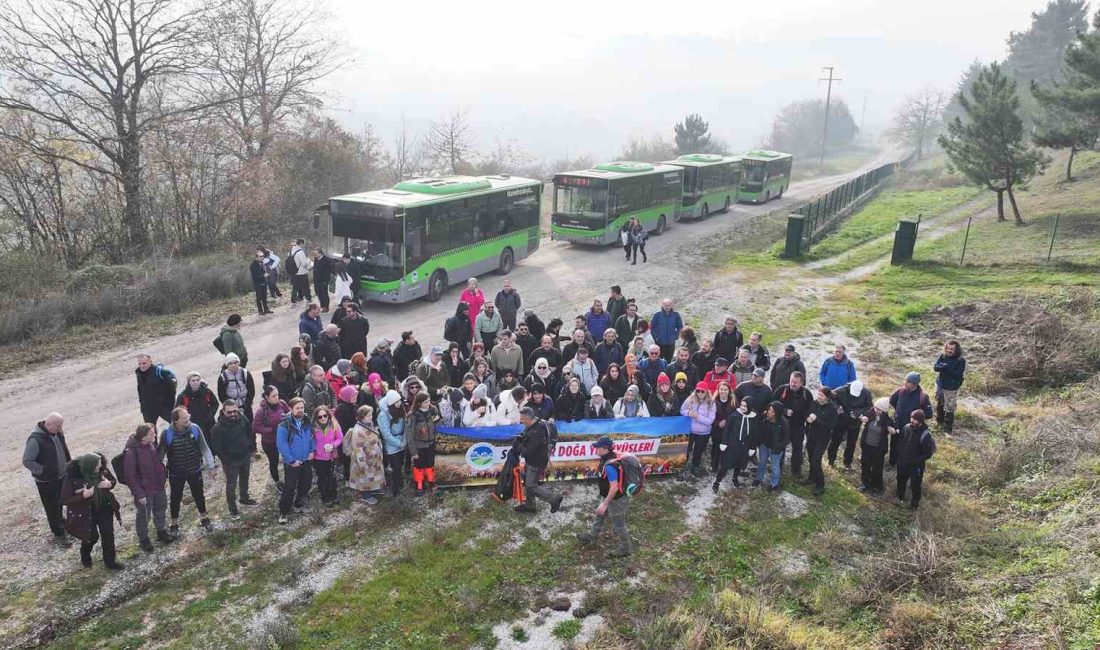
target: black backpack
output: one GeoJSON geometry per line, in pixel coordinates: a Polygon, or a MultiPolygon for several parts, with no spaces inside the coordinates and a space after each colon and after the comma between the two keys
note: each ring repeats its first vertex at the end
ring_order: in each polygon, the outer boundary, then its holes
{"type": "Polygon", "coordinates": [[[221,333],[219,333],[212,342],[213,346],[223,355],[226,353],[224,343],[222,339],[221,333]]]}
{"type": "Polygon", "coordinates": [[[292,253],[285,259],[284,264],[286,269],[289,275],[295,275],[298,269],[297,264],[295,260],[295,253],[292,253]]]}
{"type": "Polygon", "coordinates": [[[552,459],[556,450],[556,446],[558,437],[558,431],[554,422],[548,421],[544,421],[547,431],[547,436],[548,458],[552,459]]]}
{"type": "Polygon", "coordinates": [[[126,450],[112,457],[111,464],[112,469],[118,483],[123,485],[127,485],[127,482],[125,478],[124,466],[126,450]]]}

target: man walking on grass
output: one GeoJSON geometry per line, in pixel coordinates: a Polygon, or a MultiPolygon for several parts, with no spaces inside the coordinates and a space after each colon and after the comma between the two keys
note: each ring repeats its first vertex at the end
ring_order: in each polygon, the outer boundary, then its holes
{"type": "Polygon", "coordinates": [[[593,446],[596,453],[601,456],[597,472],[599,479],[599,492],[601,500],[595,511],[595,518],[589,531],[577,534],[578,540],[584,544],[592,544],[597,541],[607,519],[611,519],[612,527],[619,540],[618,545],[607,553],[609,557],[625,557],[632,553],[632,546],[625,519],[629,498],[619,490],[621,467],[614,452],[611,439],[607,436],[602,436],[593,446]]]}

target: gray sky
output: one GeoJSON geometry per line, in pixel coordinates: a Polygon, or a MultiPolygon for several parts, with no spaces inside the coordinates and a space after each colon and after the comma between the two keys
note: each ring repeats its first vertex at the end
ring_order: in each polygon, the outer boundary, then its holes
{"type": "Polygon", "coordinates": [[[1045,6],[1045,0],[925,0],[921,2],[850,0],[831,2],[807,0],[659,2],[605,2],[561,0],[546,2],[363,2],[359,0],[329,0],[334,36],[347,44],[353,62],[329,81],[332,114],[353,130],[372,122],[387,145],[404,117],[413,132],[423,131],[428,121],[458,107],[467,107],[480,149],[491,149],[497,141],[515,141],[533,156],[547,159],[590,154],[598,158],[614,156],[632,135],[671,134],[671,126],[689,112],[701,112],[714,133],[740,149],[758,144],[779,107],[794,99],[824,97],[825,84],[817,82],[821,66],[834,65],[843,80],[833,91],[848,101],[857,121],[867,92],[867,129],[881,128],[902,96],[928,83],[950,90],[971,60],[1003,58],[1008,32],[1028,28],[1031,12],[1045,6]]]}

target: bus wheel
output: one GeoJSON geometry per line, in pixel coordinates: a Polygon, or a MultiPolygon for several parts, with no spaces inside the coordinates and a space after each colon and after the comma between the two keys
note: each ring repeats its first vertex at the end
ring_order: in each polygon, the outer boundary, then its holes
{"type": "Polygon", "coordinates": [[[505,248],[501,254],[497,271],[500,274],[504,275],[509,273],[514,267],[514,253],[511,248],[505,248]]]}
{"type": "Polygon", "coordinates": [[[710,215],[710,210],[708,202],[703,204],[702,214],[702,218],[704,219],[710,215]]]}
{"type": "Polygon", "coordinates": [[[666,228],[666,216],[661,214],[653,231],[655,235],[659,235],[663,234],[666,228]]]}
{"type": "Polygon", "coordinates": [[[428,293],[426,297],[427,301],[432,302],[438,301],[441,297],[447,285],[447,276],[444,270],[438,269],[432,275],[429,282],[428,293]]]}
{"type": "Polygon", "coordinates": [[[731,204],[730,197],[726,196],[724,206],[722,212],[725,213],[729,213],[731,204]]]}

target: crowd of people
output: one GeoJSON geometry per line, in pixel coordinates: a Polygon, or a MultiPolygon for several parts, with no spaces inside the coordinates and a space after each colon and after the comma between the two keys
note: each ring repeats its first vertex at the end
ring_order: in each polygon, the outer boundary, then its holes
{"type": "MultiPolygon", "coordinates": [[[[224,356],[215,381],[190,371],[180,387],[176,373],[143,354],[137,356],[136,389],[142,420],[114,458],[97,452],[71,457],[60,413],[49,414],[28,437],[22,461],[34,478],[54,541],[64,548],[79,538],[82,563],[91,567],[91,549],[100,541],[105,566],[117,569],[113,522],[120,519],[119,482],[130,490],[140,548],[153,552],[149,520],[158,543],[168,544],[177,538],[185,487],[202,527],[211,531],[205,481],[223,471],[228,516],[240,517],[240,506],[257,506],[249,491],[251,462],[262,454],[278,495],[278,522],[306,509],[314,485],[324,507],[337,506],[341,481],[369,504],[407,492],[420,496],[434,493],[438,428],[520,424],[524,430],[515,443],[525,459],[524,484],[531,498],[515,508],[530,514],[541,499],[556,513],[562,496],[541,485],[549,469],[556,423],[595,419],[684,416],[690,419],[683,477],[712,476],[716,493],[727,476],[735,489],[747,482],[778,491],[785,462],[792,477],[801,479],[804,463],[816,495],[825,489],[824,461],[852,471],[858,449],[862,492],[882,494],[886,467],[896,468],[896,497],[918,508],[926,463],[936,449],[928,424],[934,413],[942,432],[950,433],[966,364],[958,341],[948,341],[932,368],[937,374],[934,410],[919,373],[910,371],[899,388],[877,399],[859,379],[855,362],[840,344],[820,367],[815,388],[809,387],[807,369],[792,343],[774,360],[758,331],[745,336],[732,315],[714,335],[700,338],[666,298],[648,319],[617,285],[567,326],[561,317],[544,320],[524,303],[508,279],[492,301],[472,278],[443,327],[443,343],[423,349],[414,331],[403,331],[398,342],[381,335],[369,346],[370,323],[356,297],[357,276],[338,287],[338,302],[328,318],[331,278],[358,271],[346,259],[335,264],[318,249],[310,263],[299,240],[289,255],[292,305],[302,302],[297,341],[260,372],[250,371],[240,315],[231,314],[213,344],[224,356]],[[310,293],[310,269],[317,301],[310,293]]],[[[615,554],[632,552],[625,522],[627,501],[611,440],[598,440],[600,500],[592,530],[579,537],[592,542],[609,515],[620,541],[615,554]]],[[[278,259],[261,247],[253,264],[258,311],[267,312],[266,297],[278,298],[278,259]]]]}

